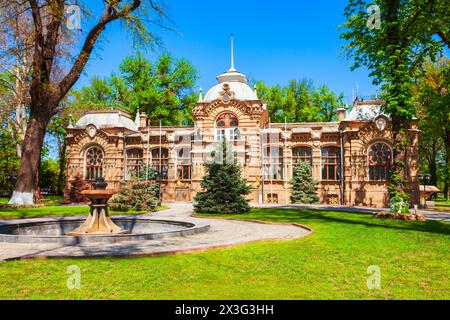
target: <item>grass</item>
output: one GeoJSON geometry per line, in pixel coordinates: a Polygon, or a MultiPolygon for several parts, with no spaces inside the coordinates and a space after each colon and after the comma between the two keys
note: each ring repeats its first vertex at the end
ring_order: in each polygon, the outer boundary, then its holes
{"type": "Polygon", "coordinates": [[[445,211],[450,212],[450,200],[449,200],[442,198],[438,198],[440,199],[436,199],[436,206],[432,209],[440,211],[445,211]]]}
{"type": "Polygon", "coordinates": [[[409,222],[374,218],[370,215],[353,213],[307,210],[255,209],[249,215],[233,217],[276,222],[294,222],[307,225],[315,229],[315,234],[302,239],[285,242],[261,242],[225,249],[182,255],[148,258],[125,258],[38,260],[13,261],[0,263],[0,299],[450,299],[450,280],[449,276],[450,258],[450,224],[435,221],[409,222]],[[381,267],[381,290],[368,290],[366,283],[368,275],[367,268],[372,265],[381,267]],[[67,266],[76,265],[81,269],[81,290],[68,290],[66,284],[68,279],[67,266]]]}
{"type": "MultiPolygon", "coordinates": [[[[89,206],[64,206],[56,205],[61,201],[61,197],[56,196],[54,197],[48,197],[44,207],[26,208],[6,208],[4,207],[0,208],[0,219],[20,219],[44,217],[75,216],[87,216],[89,212],[89,206]]],[[[109,214],[114,215],[138,215],[148,213],[145,211],[135,211],[121,212],[109,211],[109,214]]],[[[7,204],[7,198],[0,198],[0,204],[7,204]]],[[[155,209],[159,211],[169,208],[166,206],[162,206],[155,209]]]]}

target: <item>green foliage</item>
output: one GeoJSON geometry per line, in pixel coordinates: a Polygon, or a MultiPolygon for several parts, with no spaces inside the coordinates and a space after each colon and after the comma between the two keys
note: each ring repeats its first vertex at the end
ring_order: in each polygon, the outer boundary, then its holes
{"type": "Polygon", "coordinates": [[[392,197],[389,204],[391,213],[396,214],[409,214],[410,212],[409,208],[409,204],[406,202],[404,198],[398,195],[393,197],[392,197]]]}
{"type": "Polygon", "coordinates": [[[304,122],[327,122],[336,120],[336,110],[344,105],[343,101],[344,97],[343,93],[337,95],[324,85],[316,88],[311,80],[303,79],[299,81],[295,80],[291,80],[287,86],[275,86],[269,87],[261,81],[257,82],[256,85],[259,98],[265,103],[268,104],[269,114],[272,122],[284,122],[286,120],[293,123],[304,122]]]}
{"type": "MultiPolygon", "coordinates": [[[[433,33],[438,31],[430,28],[434,21],[435,17],[447,13],[441,12],[434,12],[434,7],[424,0],[378,0],[374,2],[367,0],[351,0],[345,9],[344,14],[347,20],[342,27],[344,31],[340,37],[348,42],[344,48],[349,58],[354,61],[353,69],[365,66],[369,71],[375,85],[380,85],[382,90],[383,108],[385,112],[391,115],[393,128],[394,148],[394,156],[395,162],[391,172],[391,182],[388,190],[391,198],[398,196],[407,198],[405,191],[406,171],[399,161],[405,161],[408,142],[407,130],[416,112],[412,102],[412,92],[413,76],[417,68],[427,55],[433,57],[442,50],[442,43],[433,37],[433,33]],[[373,4],[377,4],[381,11],[380,28],[369,28],[368,23],[371,13],[366,9],[373,4]]],[[[442,5],[441,1],[436,1],[442,5]]]]}
{"type": "Polygon", "coordinates": [[[292,187],[291,200],[292,203],[310,204],[319,203],[319,197],[316,190],[317,190],[318,182],[313,179],[312,174],[312,170],[311,165],[307,162],[302,161],[297,164],[294,168],[293,178],[290,183],[292,187]]]}
{"type": "Polygon", "coordinates": [[[159,191],[159,184],[152,182],[146,182],[134,181],[130,183],[122,181],[119,193],[109,200],[109,208],[114,211],[125,212],[132,210],[135,211],[155,211],[158,199],[159,191]]]}
{"type": "Polygon", "coordinates": [[[432,176],[432,181],[443,188],[447,194],[450,183],[450,143],[449,139],[450,135],[450,59],[441,57],[435,62],[429,61],[425,62],[422,69],[418,74],[416,83],[413,89],[413,96],[415,104],[419,112],[420,118],[419,127],[421,131],[420,147],[421,157],[421,166],[424,172],[429,172],[432,176]]]}
{"type": "Polygon", "coordinates": [[[110,78],[102,79],[95,77],[91,79],[91,85],[73,92],[73,104],[87,106],[91,109],[108,109],[114,107],[119,107],[135,115],[137,110],[148,115],[152,119],[156,120],[162,115],[164,125],[181,125],[193,123],[191,112],[198,99],[197,95],[193,90],[195,82],[198,78],[197,71],[187,59],[176,59],[167,53],[160,55],[155,63],[145,58],[142,53],[138,53],[137,55],[125,58],[119,68],[119,72],[111,74],[110,78]]]}
{"type": "Polygon", "coordinates": [[[6,195],[10,195],[14,189],[16,178],[16,173],[18,169],[19,162],[19,158],[17,156],[15,145],[13,140],[11,136],[6,129],[0,132],[0,151],[1,155],[0,160],[0,193],[6,195]]]}
{"type": "Polygon", "coordinates": [[[40,186],[42,192],[47,192],[53,194],[58,192],[59,176],[60,172],[59,165],[58,161],[51,159],[45,159],[41,161],[40,172],[40,186]]]}
{"type": "Polygon", "coordinates": [[[224,140],[221,147],[218,151],[214,152],[212,156],[215,158],[212,162],[205,165],[206,173],[201,184],[204,191],[197,194],[194,200],[194,211],[198,213],[207,214],[243,214],[250,211],[250,207],[245,197],[250,193],[250,189],[246,182],[241,176],[241,169],[234,156],[231,146],[224,140]]]}

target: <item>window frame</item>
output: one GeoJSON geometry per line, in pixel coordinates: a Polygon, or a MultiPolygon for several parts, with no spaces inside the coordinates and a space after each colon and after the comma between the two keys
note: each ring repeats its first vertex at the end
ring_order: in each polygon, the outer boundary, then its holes
{"type": "Polygon", "coordinates": [[[321,181],[325,181],[336,182],[341,180],[341,151],[340,147],[334,146],[325,146],[321,148],[321,181]],[[334,154],[330,156],[330,150],[335,149],[334,154]],[[331,175],[331,169],[332,167],[335,175],[331,175]],[[323,155],[325,150],[327,150],[327,155],[323,155]]]}
{"type": "Polygon", "coordinates": [[[367,150],[367,154],[368,168],[368,177],[369,181],[374,182],[384,182],[389,181],[391,172],[391,167],[393,163],[393,151],[391,146],[387,143],[383,141],[377,141],[372,143],[367,150]],[[382,145],[386,147],[389,152],[390,159],[387,160],[385,164],[381,165],[376,164],[374,165],[371,164],[371,159],[370,153],[375,145],[382,145]],[[380,175],[377,179],[373,178],[372,173],[380,175]],[[376,173],[377,169],[383,170],[383,174],[380,172],[376,173]],[[376,172],[373,172],[373,167],[376,172]],[[382,176],[384,173],[384,179],[382,176]]]}
{"type": "Polygon", "coordinates": [[[105,152],[101,146],[97,145],[92,145],[85,150],[84,159],[84,179],[87,181],[94,181],[98,178],[103,178],[104,176],[105,152]],[[94,165],[88,164],[88,160],[89,152],[94,149],[98,149],[101,153],[102,155],[100,164],[94,165]]]}
{"type": "Polygon", "coordinates": [[[267,181],[283,181],[285,172],[284,164],[284,148],[280,146],[265,146],[264,151],[262,163],[264,179],[267,181]],[[277,149],[279,150],[279,154],[276,156],[272,156],[272,151],[277,149]]]}
{"type": "Polygon", "coordinates": [[[134,178],[140,179],[140,176],[142,168],[144,165],[144,151],[140,148],[130,148],[126,150],[126,168],[127,180],[130,180],[134,178]],[[134,177],[131,173],[131,168],[134,168],[133,169],[137,168],[137,173],[134,177]],[[130,153],[136,151],[139,153],[136,157],[134,155],[130,157],[130,153]]]}

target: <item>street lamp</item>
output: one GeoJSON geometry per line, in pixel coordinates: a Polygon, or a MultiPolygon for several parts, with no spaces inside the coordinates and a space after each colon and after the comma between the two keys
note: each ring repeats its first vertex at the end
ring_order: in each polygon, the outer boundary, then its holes
{"type": "Polygon", "coordinates": [[[419,180],[421,180],[424,187],[424,204],[423,208],[425,209],[427,208],[426,197],[426,189],[427,185],[431,185],[431,178],[432,178],[431,174],[419,174],[419,180]]]}

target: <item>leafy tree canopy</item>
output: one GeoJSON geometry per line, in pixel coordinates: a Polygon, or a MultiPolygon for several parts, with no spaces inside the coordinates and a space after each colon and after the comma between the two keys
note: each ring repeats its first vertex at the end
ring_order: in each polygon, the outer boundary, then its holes
{"type": "Polygon", "coordinates": [[[191,111],[197,101],[198,96],[193,90],[198,77],[197,71],[187,59],[175,59],[170,54],[166,53],[158,57],[157,61],[154,63],[144,57],[142,53],[126,58],[121,64],[118,72],[105,79],[95,77],[91,79],[91,84],[73,92],[73,98],[72,105],[85,106],[90,109],[107,109],[115,107],[119,107],[135,115],[137,110],[148,115],[154,122],[161,116],[165,125],[182,125],[192,122],[191,111]]]}

